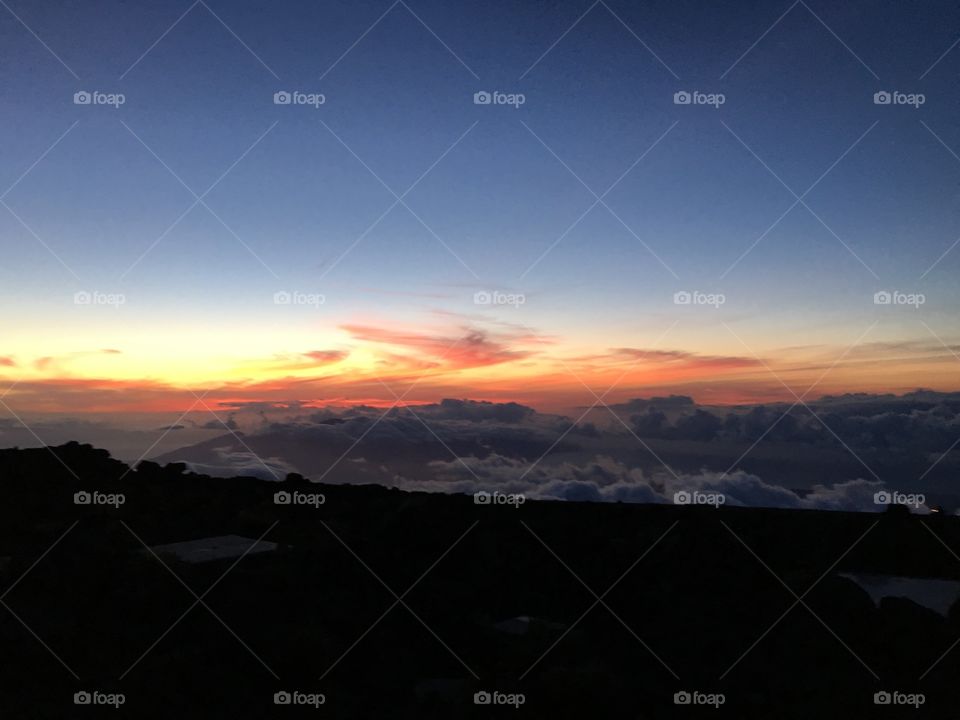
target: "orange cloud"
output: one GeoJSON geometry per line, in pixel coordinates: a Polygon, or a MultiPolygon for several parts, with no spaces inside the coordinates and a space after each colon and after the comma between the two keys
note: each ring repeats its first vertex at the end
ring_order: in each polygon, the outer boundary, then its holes
{"type": "Polygon", "coordinates": [[[516,345],[532,343],[531,335],[499,333],[495,336],[484,330],[468,328],[460,335],[431,334],[418,332],[402,332],[373,326],[355,325],[345,325],[340,328],[351,334],[354,339],[413,351],[426,356],[449,370],[483,367],[522,360],[533,356],[532,350],[516,349],[516,345]]]}

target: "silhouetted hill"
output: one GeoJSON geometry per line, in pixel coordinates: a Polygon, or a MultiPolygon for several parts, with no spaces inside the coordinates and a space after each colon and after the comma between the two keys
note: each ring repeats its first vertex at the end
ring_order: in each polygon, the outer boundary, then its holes
{"type": "Polygon", "coordinates": [[[748,718],[897,717],[905,708],[875,706],[876,692],[925,693],[924,706],[903,716],[955,718],[955,678],[960,670],[960,651],[947,652],[960,635],[958,604],[945,616],[902,597],[886,597],[876,605],[862,586],[844,575],[960,580],[960,523],[955,517],[778,510],[531,501],[519,505],[475,504],[473,497],[403,492],[374,486],[321,485],[293,476],[278,484],[246,477],[212,478],[186,472],[185,465],[142,463],[134,470],[89,446],[73,443],[53,448],[0,450],[0,597],[1,678],[0,716],[13,718],[114,717],[278,717],[305,710],[273,705],[275,692],[323,693],[326,701],[312,716],[343,718],[585,718],[670,718],[714,712],[711,708],[675,706],[675,692],[723,693],[723,716],[748,718]],[[122,707],[75,707],[78,691],[124,694],[122,707]],[[485,691],[524,695],[522,709],[474,704],[474,693],[485,691]],[[244,556],[229,556],[231,543],[271,542],[244,556]],[[278,491],[315,504],[276,504],[278,491]],[[217,548],[227,554],[220,560],[195,562],[217,548]],[[194,540],[187,548],[146,549],[194,540]]]}

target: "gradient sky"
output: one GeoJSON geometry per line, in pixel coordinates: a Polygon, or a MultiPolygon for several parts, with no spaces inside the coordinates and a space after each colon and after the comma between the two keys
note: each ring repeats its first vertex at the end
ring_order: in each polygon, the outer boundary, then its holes
{"type": "Polygon", "coordinates": [[[576,2],[289,2],[33,3],[11,0],[0,11],[0,303],[0,370],[7,407],[22,414],[185,410],[203,392],[213,402],[389,403],[455,397],[520,401],[551,410],[587,405],[615,383],[606,400],[682,391],[707,404],[784,399],[822,379],[812,393],[960,388],[957,321],[960,218],[960,127],[957,123],[960,9],[948,3],[810,3],[576,2]],[[525,94],[522,108],[473,104],[479,90],[525,94]],[[923,293],[922,307],[874,305],[875,291],[923,293]],[[122,107],[74,105],[79,90],[125,94],[122,107]],[[325,94],[322,107],[274,105],[279,90],[325,94]],[[925,94],[923,107],[875,105],[879,90],[925,94]],[[675,105],[680,90],[725,94],[723,107],[675,105]],[[676,306],[678,290],[724,294],[723,306],[676,306]],[[523,294],[521,306],[474,304],[477,291],[523,294]],[[122,294],[123,306],[74,304],[76,292],[122,294]],[[318,306],[276,305],[276,292],[323,294],[318,306]]]}

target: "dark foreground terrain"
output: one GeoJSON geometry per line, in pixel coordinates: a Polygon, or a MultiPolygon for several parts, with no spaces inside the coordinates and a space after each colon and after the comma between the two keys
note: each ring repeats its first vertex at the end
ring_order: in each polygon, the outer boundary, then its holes
{"type": "Polygon", "coordinates": [[[267,718],[293,716],[344,718],[624,718],[725,717],[759,718],[958,717],[960,606],[954,603],[945,616],[902,598],[884,598],[878,606],[843,572],[960,580],[960,521],[954,517],[721,508],[530,502],[520,505],[475,505],[472,497],[411,494],[377,487],[315,485],[294,477],[279,485],[246,478],[216,479],[188,474],[182,466],[141,463],[135,471],[88,446],[72,444],[50,449],[0,451],[0,599],[0,718],[267,718]],[[245,555],[193,563],[148,547],[229,534],[262,541],[245,555]],[[324,495],[323,505],[277,505],[277,491],[324,495]],[[89,504],[75,504],[75,492],[104,493],[89,504]]]}

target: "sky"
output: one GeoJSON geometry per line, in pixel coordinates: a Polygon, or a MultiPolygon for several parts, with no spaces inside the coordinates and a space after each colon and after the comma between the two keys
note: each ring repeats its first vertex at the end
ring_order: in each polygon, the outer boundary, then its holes
{"type": "Polygon", "coordinates": [[[389,406],[451,397],[521,402],[550,412],[674,391],[717,406],[843,393],[958,389],[960,127],[956,123],[960,9],[944,4],[781,2],[703,3],[681,2],[281,2],[35,3],[7,0],[0,9],[0,390],[4,410],[15,415],[127,416],[250,403],[389,406]],[[294,93],[296,102],[276,104],[275,93],[294,93]],[[478,103],[475,93],[500,93],[492,103],[478,103]]]}

